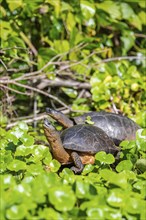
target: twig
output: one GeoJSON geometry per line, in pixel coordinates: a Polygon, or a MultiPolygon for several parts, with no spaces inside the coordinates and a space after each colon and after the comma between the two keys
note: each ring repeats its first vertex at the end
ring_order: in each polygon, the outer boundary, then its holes
{"type": "Polygon", "coordinates": [[[119,112],[119,111],[116,106],[113,100],[113,95],[112,97],[111,95],[110,100],[112,104],[112,106],[114,113],[118,114],[119,112]]]}
{"type": "Polygon", "coordinates": [[[85,82],[86,83],[82,82],[84,83],[81,82],[70,80],[65,81],[65,80],[58,78],[54,79],[56,80],[50,80],[46,79],[42,80],[40,84],[36,87],[39,89],[43,89],[48,86],[51,87],[71,87],[79,89],[90,89],[91,87],[91,85],[89,83],[85,82]]]}
{"type": "MultiPolygon", "coordinates": [[[[70,50],[61,54],[59,54],[54,57],[45,65],[39,70],[39,74],[40,73],[50,65],[52,65],[52,60],[53,62],[56,58],[65,56],[66,55],[73,51],[77,48],[79,47],[81,49],[78,44],[77,46],[70,50]]],[[[88,45],[86,44],[84,45],[82,46],[84,47],[88,45]]],[[[80,45],[82,45],[81,43],[80,45]]]]}
{"type": "Polygon", "coordinates": [[[1,58],[0,61],[4,67],[6,71],[8,69],[4,62],[3,62],[1,58]]]}
{"type": "Polygon", "coordinates": [[[52,95],[47,93],[48,92],[41,91],[41,90],[30,86],[15,82],[16,81],[10,80],[6,83],[8,83],[13,84],[24,88],[28,89],[32,91],[34,91],[38,93],[42,94],[54,100],[62,105],[67,108],[70,109],[67,105],[56,97],[52,95]]]}
{"type": "MultiPolygon", "coordinates": [[[[42,73],[43,71],[44,70],[50,65],[54,64],[55,62],[53,63],[54,60],[58,58],[60,58],[77,49],[80,49],[88,45],[86,44],[82,44],[82,43],[73,48],[69,51],[65,52],[61,54],[58,54],[55,56],[48,62],[39,70],[29,73],[25,73],[24,75],[17,78],[14,80],[17,81],[22,80],[29,75],[30,76],[32,76],[42,73]]],[[[56,65],[59,64],[57,60],[56,65]]],[[[71,62],[69,61],[62,61],[65,62],[71,62]]]]}
{"type": "Polygon", "coordinates": [[[19,94],[30,96],[30,94],[28,93],[24,93],[17,90],[11,88],[7,86],[5,86],[1,84],[0,83],[0,87],[7,89],[16,93],[19,94]]]}
{"type": "Polygon", "coordinates": [[[63,54],[58,54],[60,55],[57,55],[51,59],[48,63],[39,70],[33,72],[27,73],[26,73],[22,76],[19,77],[15,79],[15,81],[24,80],[25,80],[27,76],[31,77],[36,75],[42,73],[44,69],[48,67],[50,65],[52,65],[53,60],[54,60],[60,56],[61,55],[63,54]]]}
{"type": "Polygon", "coordinates": [[[137,37],[146,38],[146,35],[138,33],[134,33],[135,36],[137,37]]]}
{"type": "Polygon", "coordinates": [[[25,34],[26,33],[22,33],[24,32],[20,30],[19,25],[18,25],[16,20],[14,21],[13,22],[13,23],[19,34],[24,41],[28,46],[34,55],[37,56],[38,53],[36,49],[32,43],[29,39],[25,34]]]}
{"type": "Polygon", "coordinates": [[[22,38],[24,41],[29,47],[35,56],[37,56],[38,53],[35,47],[34,46],[25,34],[21,31],[19,32],[21,33],[19,33],[22,38]]]}
{"type": "MultiPolygon", "coordinates": [[[[106,49],[104,50],[98,51],[94,51],[86,57],[83,59],[75,63],[69,64],[71,65],[66,66],[57,72],[58,75],[61,71],[62,71],[66,69],[70,68],[79,64],[82,64],[82,62],[88,59],[94,55],[94,54],[98,54],[104,52],[106,52],[110,49],[106,49]]],[[[86,66],[87,66],[87,65],[86,64],[86,66]]]]}
{"type": "MultiPolygon", "coordinates": [[[[16,73],[26,70],[28,70],[30,68],[28,67],[24,68],[16,69],[13,68],[11,69],[7,69],[7,72],[11,72],[16,73]]],[[[2,70],[1,72],[3,72],[2,70]]]]}
{"type": "MultiPolygon", "coordinates": [[[[146,38],[146,35],[144,34],[139,33],[135,33],[133,34],[137,37],[146,38]]],[[[104,27],[104,26],[101,27],[104,29],[106,29],[111,31],[115,31],[113,27],[109,26],[104,27]]],[[[141,0],[141,1],[142,1],[143,0],[141,0]]]]}
{"type": "MultiPolygon", "coordinates": [[[[35,117],[34,119],[34,117],[29,119],[24,120],[20,120],[22,121],[26,123],[33,123],[35,119],[35,121],[37,121],[42,120],[48,116],[45,114],[43,114],[43,115],[35,117]]],[[[20,122],[21,121],[19,120],[16,122],[10,123],[5,127],[8,129],[17,125],[19,121],[20,122]]]]}
{"type": "Polygon", "coordinates": [[[124,56],[122,57],[114,57],[101,60],[101,61],[94,64],[92,66],[98,65],[102,63],[107,63],[113,61],[118,61],[126,59],[129,60],[145,60],[146,58],[145,56],[140,56],[142,57],[138,56],[140,57],[136,56],[124,56]]]}
{"type": "Polygon", "coordinates": [[[2,48],[1,47],[0,52],[2,51],[15,49],[26,50],[29,52],[29,49],[28,48],[18,47],[19,46],[15,46],[13,47],[6,48],[2,48]]]}
{"type": "MultiPolygon", "coordinates": [[[[23,116],[15,118],[11,118],[11,122],[23,121],[27,119],[34,119],[34,116],[32,115],[26,115],[28,116],[23,116]]],[[[38,115],[37,113],[37,117],[45,116],[47,114],[43,113],[39,113],[38,115]]]]}

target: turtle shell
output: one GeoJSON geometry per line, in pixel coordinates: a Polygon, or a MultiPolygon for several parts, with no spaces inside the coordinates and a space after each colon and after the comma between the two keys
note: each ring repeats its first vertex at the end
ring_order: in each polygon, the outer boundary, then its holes
{"type": "Polygon", "coordinates": [[[72,127],[65,129],[61,134],[61,138],[63,146],[66,149],[75,151],[80,152],[86,152],[91,155],[97,153],[95,152],[104,151],[107,153],[117,154],[118,150],[116,146],[115,146],[113,142],[107,135],[103,130],[95,126],[86,124],[79,124],[81,125],[76,125],[72,127]]]}
{"type": "Polygon", "coordinates": [[[119,145],[121,141],[126,140],[134,140],[136,136],[136,131],[141,128],[133,121],[129,118],[128,117],[113,113],[101,111],[102,112],[92,112],[86,113],[80,116],[74,118],[75,123],[78,124],[82,124],[86,122],[87,116],[90,116],[92,121],[94,122],[94,126],[96,126],[102,129],[114,142],[117,146],[119,145]]]}

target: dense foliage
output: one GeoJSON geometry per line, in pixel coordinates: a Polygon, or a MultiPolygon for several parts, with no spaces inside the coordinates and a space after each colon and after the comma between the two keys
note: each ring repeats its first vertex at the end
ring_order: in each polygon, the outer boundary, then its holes
{"type": "Polygon", "coordinates": [[[144,111],[145,105],[145,94],[146,90],[145,79],[146,64],[145,60],[146,36],[146,6],[144,0],[79,0],[32,0],[0,0],[1,21],[0,76],[0,124],[1,172],[0,181],[1,185],[0,220],[22,219],[41,220],[89,219],[146,220],[146,190],[146,154],[144,129],[139,130],[135,141],[125,141],[121,143],[120,161],[115,165],[115,160],[113,156],[104,152],[96,153],[94,165],[86,165],[81,175],[75,175],[68,167],[62,168],[58,161],[53,159],[43,133],[42,125],[46,106],[60,110],[73,116],[83,112],[105,110],[118,113],[126,114],[144,128],[146,119],[144,111]],[[30,127],[20,119],[32,123],[30,127]]]}
{"type": "Polygon", "coordinates": [[[140,129],[137,133],[137,140],[130,142],[126,141],[121,144],[122,151],[120,161],[115,168],[115,172],[111,167],[115,160],[113,155],[102,152],[97,153],[95,157],[96,160],[94,165],[86,165],[81,175],[75,175],[68,167],[59,171],[60,166],[59,162],[53,159],[51,155],[48,147],[34,144],[34,138],[28,132],[28,126],[22,122],[17,126],[7,132],[1,128],[0,132],[2,141],[2,146],[1,157],[2,161],[1,168],[1,188],[2,197],[1,202],[1,219],[53,219],[77,219],[82,217],[84,219],[114,219],[118,220],[125,219],[139,219],[144,220],[146,216],[145,202],[146,193],[145,189],[146,185],[146,165],[145,138],[144,130],[140,129]]]}

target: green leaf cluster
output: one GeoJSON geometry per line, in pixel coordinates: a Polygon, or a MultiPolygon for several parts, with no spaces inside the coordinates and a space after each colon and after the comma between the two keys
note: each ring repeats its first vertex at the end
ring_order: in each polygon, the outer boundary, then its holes
{"type": "Polygon", "coordinates": [[[91,87],[92,98],[94,102],[95,106],[99,106],[101,109],[110,108],[111,104],[111,102],[115,104],[120,111],[131,115],[134,111],[138,113],[140,108],[144,110],[145,100],[145,86],[144,82],[145,78],[145,74],[140,71],[139,71],[137,67],[133,65],[131,65],[126,61],[122,61],[120,62],[111,62],[107,64],[102,64],[99,69],[95,71],[93,75],[91,77],[90,81],[92,88],[91,87]]]}
{"type": "Polygon", "coordinates": [[[121,143],[121,150],[120,161],[115,165],[115,159],[113,155],[102,152],[98,152],[95,156],[95,164],[85,165],[84,169],[81,175],[76,175],[67,167],[59,170],[60,166],[59,162],[53,159],[48,147],[34,144],[33,138],[29,133],[28,127],[25,123],[20,123],[10,131],[0,130],[1,140],[1,194],[1,219],[55,219],[75,219],[79,218],[90,219],[115,219],[119,220],[123,218],[128,219],[145,219],[145,199],[146,193],[145,189],[146,185],[146,163],[145,138],[145,129],[139,130],[135,141],[125,141],[121,143]]]}

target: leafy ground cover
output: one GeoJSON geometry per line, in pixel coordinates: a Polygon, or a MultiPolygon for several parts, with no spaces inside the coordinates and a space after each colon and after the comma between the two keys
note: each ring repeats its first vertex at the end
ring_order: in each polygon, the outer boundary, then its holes
{"type": "Polygon", "coordinates": [[[121,153],[119,163],[113,166],[115,160],[113,156],[104,152],[100,152],[95,155],[96,160],[94,165],[86,165],[81,175],[75,175],[69,168],[65,167],[61,169],[59,162],[53,159],[47,146],[34,144],[34,138],[30,133],[27,125],[21,122],[15,127],[8,131],[0,129],[1,141],[1,192],[2,196],[1,201],[1,215],[0,219],[4,220],[21,219],[29,219],[33,220],[44,219],[92,219],[110,219],[114,219],[118,220],[125,219],[137,220],[139,219],[144,220],[146,217],[146,203],[145,199],[146,195],[146,167],[145,132],[144,128],[137,131],[136,141],[125,141],[121,143],[121,153]]]}

